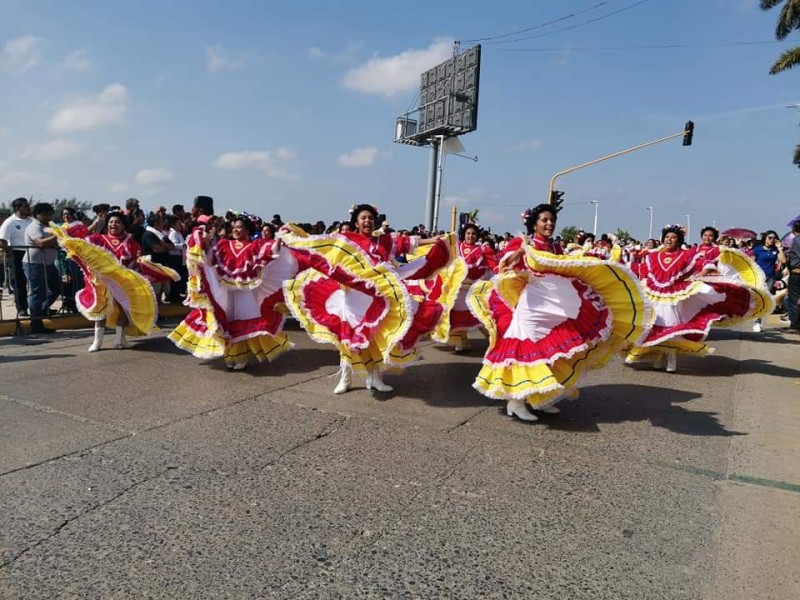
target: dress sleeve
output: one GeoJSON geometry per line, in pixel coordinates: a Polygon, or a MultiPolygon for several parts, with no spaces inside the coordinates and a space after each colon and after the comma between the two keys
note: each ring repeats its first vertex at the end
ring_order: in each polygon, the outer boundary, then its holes
{"type": "Polygon", "coordinates": [[[142,254],[142,246],[131,237],[128,241],[129,246],[131,255],[134,260],[137,260],[142,254]]]}
{"type": "Polygon", "coordinates": [[[498,262],[498,256],[496,252],[488,245],[484,245],[482,248],[484,259],[486,264],[489,269],[494,270],[497,268],[498,262]]]}

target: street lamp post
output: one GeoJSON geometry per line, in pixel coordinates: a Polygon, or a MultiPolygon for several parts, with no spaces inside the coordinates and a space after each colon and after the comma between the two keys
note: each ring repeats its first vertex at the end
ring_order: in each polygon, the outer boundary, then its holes
{"type": "Polygon", "coordinates": [[[687,226],[686,239],[687,245],[690,241],[691,231],[691,226],[690,215],[686,213],[685,218],[686,216],[687,226]]]}
{"type": "Polygon", "coordinates": [[[596,238],[597,235],[598,221],[599,200],[593,200],[589,202],[595,206],[594,214],[594,219],[593,234],[596,238]]]}
{"type": "Polygon", "coordinates": [[[648,205],[647,210],[649,213],[649,222],[648,239],[652,239],[653,219],[653,207],[648,205]]]}

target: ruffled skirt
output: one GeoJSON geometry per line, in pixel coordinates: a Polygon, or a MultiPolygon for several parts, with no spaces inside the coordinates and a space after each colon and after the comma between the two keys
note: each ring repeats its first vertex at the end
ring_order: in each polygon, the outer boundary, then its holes
{"type": "Polygon", "coordinates": [[[252,357],[258,361],[273,360],[294,346],[283,331],[287,312],[283,298],[282,285],[285,280],[293,277],[297,270],[297,265],[290,253],[285,251],[265,266],[259,281],[245,287],[230,285],[220,279],[215,268],[207,262],[201,244],[191,246],[187,256],[187,266],[189,273],[187,304],[194,308],[176,329],[169,334],[169,339],[179,347],[199,358],[223,357],[228,367],[252,357]]]}
{"type": "Polygon", "coordinates": [[[553,403],[577,387],[582,375],[589,369],[604,365],[616,351],[641,339],[653,317],[637,280],[625,267],[605,261],[557,256],[528,250],[526,262],[534,271],[511,272],[473,284],[467,301],[473,314],[490,333],[490,342],[480,371],[473,385],[482,394],[494,399],[525,399],[534,407],[542,407],[553,403]]]}
{"type": "Polygon", "coordinates": [[[53,230],[68,256],[78,264],[83,272],[85,285],[75,296],[76,306],[84,317],[92,321],[106,320],[108,325],[112,327],[124,323],[126,334],[132,336],[148,335],[154,330],[158,314],[155,295],[151,284],[142,275],[121,265],[113,254],[106,249],[96,246],[81,238],[69,237],[63,229],[53,225],[53,230]]]}

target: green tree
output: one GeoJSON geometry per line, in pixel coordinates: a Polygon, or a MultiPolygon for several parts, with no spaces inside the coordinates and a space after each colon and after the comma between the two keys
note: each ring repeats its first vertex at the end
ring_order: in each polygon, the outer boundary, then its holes
{"type": "MultiPolygon", "coordinates": [[[[775,31],[776,40],[783,40],[794,30],[800,29],[800,0],[760,0],[760,8],[765,11],[770,10],[782,3],[775,31]]],[[[770,74],[777,74],[794,67],[800,64],[800,47],[793,47],[783,52],[773,64],[770,70],[770,74]]],[[[796,145],[792,162],[800,168],[800,145],[796,145]]]]}
{"type": "Polygon", "coordinates": [[[628,240],[632,237],[630,233],[624,229],[618,228],[614,233],[618,240],[628,240]]]}
{"type": "Polygon", "coordinates": [[[575,242],[579,231],[579,228],[573,225],[569,225],[562,228],[559,234],[564,241],[568,243],[575,242]]]}
{"type": "Polygon", "coordinates": [[[78,211],[86,212],[90,210],[92,205],[91,202],[77,200],[77,198],[73,197],[68,199],[69,198],[55,198],[53,202],[54,212],[56,218],[60,218],[62,209],[66,207],[71,207],[78,211]]]}

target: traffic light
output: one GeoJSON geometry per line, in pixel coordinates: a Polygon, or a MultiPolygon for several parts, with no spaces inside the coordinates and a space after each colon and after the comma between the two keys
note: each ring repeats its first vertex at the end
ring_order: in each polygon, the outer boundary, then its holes
{"type": "Polygon", "coordinates": [[[683,146],[691,146],[693,136],[694,124],[692,121],[688,121],[685,125],[683,141],[683,146]]]}
{"type": "Polygon", "coordinates": [[[551,193],[549,204],[554,208],[556,212],[560,212],[563,202],[563,198],[564,192],[556,190],[552,190],[551,193]]]}

